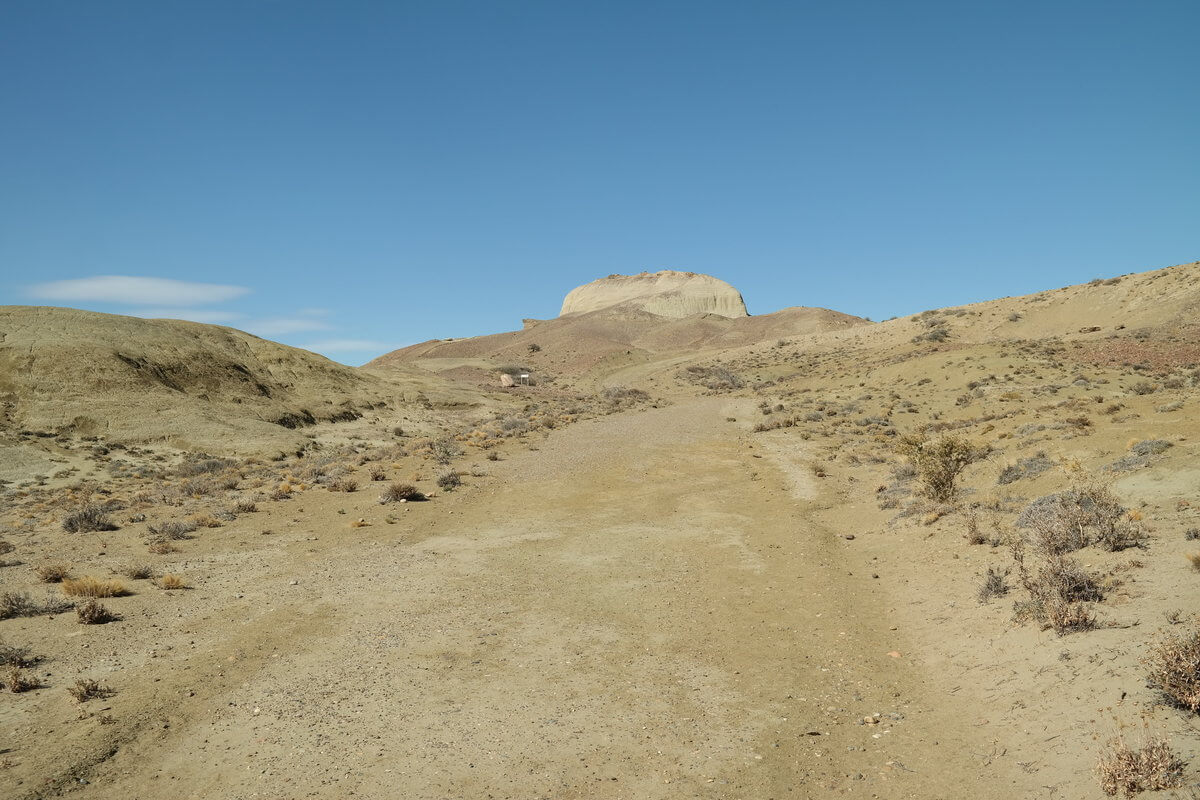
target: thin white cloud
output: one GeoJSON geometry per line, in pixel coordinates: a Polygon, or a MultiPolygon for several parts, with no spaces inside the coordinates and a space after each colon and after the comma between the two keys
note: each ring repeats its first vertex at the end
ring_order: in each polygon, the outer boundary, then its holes
{"type": "Polygon", "coordinates": [[[311,317],[302,317],[300,318],[272,318],[259,320],[245,324],[245,329],[259,336],[267,337],[299,332],[332,329],[328,323],[311,317]]]}
{"type": "Polygon", "coordinates": [[[232,300],[250,292],[249,288],[240,286],[192,282],[163,278],[110,275],[47,282],[31,285],[28,290],[31,296],[47,300],[78,302],[106,302],[173,307],[198,305],[232,300]]]}
{"type": "Polygon", "coordinates": [[[224,324],[231,323],[243,318],[243,315],[236,312],[202,309],[176,309],[165,308],[161,309],[150,309],[131,312],[131,316],[152,319],[174,319],[213,324],[224,324]]]}
{"type": "Polygon", "coordinates": [[[394,345],[374,340],[346,339],[332,339],[310,343],[303,348],[319,353],[338,352],[383,352],[396,349],[394,345]]]}

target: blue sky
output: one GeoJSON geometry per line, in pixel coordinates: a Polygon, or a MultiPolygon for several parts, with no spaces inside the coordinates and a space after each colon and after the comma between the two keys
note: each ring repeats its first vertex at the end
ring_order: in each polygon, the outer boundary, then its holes
{"type": "Polygon", "coordinates": [[[0,23],[0,303],[64,305],[111,312],[174,316],[228,324],[354,364],[404,343],[517,329],[522,317],[552,317],[569,288],[608,274],[674,268],[714,274],[741,288],[752,314],[813,304],[877,319],[1200,259],[1200,70],[1193,54],[1200,4],[1186,1],[828,2],[547,2],[174,0],[6,0],[0,23]]]}

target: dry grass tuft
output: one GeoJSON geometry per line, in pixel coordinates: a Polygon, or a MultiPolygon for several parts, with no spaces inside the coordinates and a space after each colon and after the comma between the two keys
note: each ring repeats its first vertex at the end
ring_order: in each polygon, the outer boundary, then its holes
{"type": "Polygon", "coordinates": [[[1194,570],[1200,571],[1200,552],[1194,552],[1192,553],[1186,553],[1185,556],[1191,564],[1194,570]]]}
{"type": "Polygon", "coordinates": [[[79,623],[88,625],[97,624],[103,624],[115,620],[116,616],[109,611],[105,606],[93,599],[89,600],[77,606],[76,611],[79,623]]]}
{"type": "Polygon", "coordinates": [[[165,590],[182,589],[188,588],[186,582],[182,576],[170,573],[166,573],[158,577],[154,582],[158,587],[165,590]]]}
{"type": "Polygon", "coordinates": [[[77,579],[65,579],[61,584],[63,592],[69,596],[97,598],[115,597],[122,596],[128,593],[124,584],[117,580],[102,580],[89,576],[77,579]]]}
{"type": "Polygon", "coordinates": [[[53,564],[45,564],[37,567],[33,570],[41,582],[46,583],[60,583],[70,577],[69,567],[64,564],[57,563],[53,564]]]}
{"type": "Polygon", "coordinates": [[[1180,632],[1168,631],[1152,644],[1144,662],[1149,668],[1148,685],[1160,692],[1170,703],[1193,712],[1200,712],[1200,618],[1196,618],[1190,628],[1180,632]]]}
{"type": "Polygon", "coordinates": [[[79,704],[92,699],[101,699],[110,697],[115,694],[113,690],[97,681],[89,679],[79,679],[67,691],[79,704]]]}
{"type": "Polygon", "coordinates": [[[156,540],[148,544],[148,551],[153,554],[163,555],[179,551],[168,540],[156,540]]]}
{"type": "Polygon", "coordinates": [[[1123,736],[1119,736],[1110,742],[1107,752],[1102,754],[1097,764],[1096,771],[1102,790],[1109,796],[1120,794],[1127,798],[1144,791],[1153,791],[1178,787],[1182,783],[1183,760],[1176,755],[1164,739],[1152,736],[1136,751],[1126,743],[1123,736]]]}

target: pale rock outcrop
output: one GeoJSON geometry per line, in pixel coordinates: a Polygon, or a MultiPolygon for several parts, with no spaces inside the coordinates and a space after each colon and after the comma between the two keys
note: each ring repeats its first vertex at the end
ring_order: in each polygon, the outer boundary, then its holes
{"type": "Polygon", "coordinates": [[[712,314],[732,318],[749,316],[742,297],[733,286],[716,278],[698,273],[668,270],[629,276],[613,275],[576,288],[567,294],[559,316],[589,312],[614,307],[633,308],[664,317],[681,318],[699,314],[712,314]]]}

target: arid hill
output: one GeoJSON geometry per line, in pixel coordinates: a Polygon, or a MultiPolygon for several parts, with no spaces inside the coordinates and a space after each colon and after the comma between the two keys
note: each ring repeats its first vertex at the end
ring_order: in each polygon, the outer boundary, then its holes
{"type": "Polygon", "coordinates": [[[525,320],[524,330],[464,339],[434,340],[388,353],[365,365],[372,369],[408,365],[476,381],[488,381],[496,368],[519,363],[539,372],[592,383],[603,383],[608,376],[626,367],[691,358],[766,341],[849,329],[871,324],[865,319],[821,308],[795,307],[760,316],[746,316],[739,293],[721,280],[693,273],[663,272],[640,276],[612,276],[571,291],[564,302],[564,315],[550,320],[525,320]],[[722,311],[683,314],[690,304],[722,311]]]}
{"type": "Polygon", "coordinates": [[[304,441],[302,429],[317,422],[356,419],[364,409],[427,403],[446,383],[433,377],[391,372],[387,380],[331,361],[320,355],[268,341],[231,328],[174,320],[151,320],[62,308],[9,306],[0,309],[0,396],[3,429],[11,434],[20,431],[101,435],[111,440],[166,443],[221,452],[269,452],[291,450],[304,441]]]}

